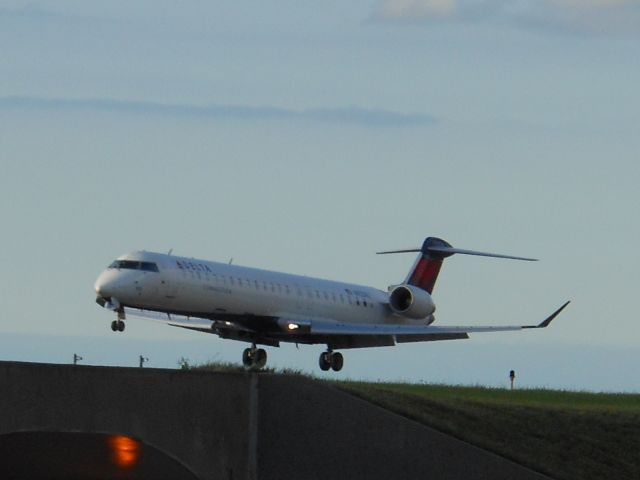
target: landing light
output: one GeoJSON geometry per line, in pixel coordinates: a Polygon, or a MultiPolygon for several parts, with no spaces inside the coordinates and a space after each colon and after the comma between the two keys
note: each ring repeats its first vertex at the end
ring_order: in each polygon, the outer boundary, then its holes
{"type": "Polygon", "coordinates": [[[292,331],[298,329],[299,327],[299,325],[294,323],[290,323],[289,325],[288,323],[288,329],[292,331]]]}
{"type": "Polygon", "coordinates": [[[119,467],[123,469],[129,468],[136,464],[140,453],[140,444],[135,440],[127,436],[113,435],[108,438],[108,444],[111,450],[113,462],[119,467]]]}

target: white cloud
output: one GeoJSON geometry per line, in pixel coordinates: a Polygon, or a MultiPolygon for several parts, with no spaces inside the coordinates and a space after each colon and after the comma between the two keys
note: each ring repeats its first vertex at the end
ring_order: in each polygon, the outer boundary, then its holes
{"type": "Polygon", "coordinates": [[[0,110],[38,110],[79,112],[88,111],[129,115],[165,116],[207,120],[224,119],[270,121],[302,121],[357,125],[365,127],[399,127],[428,126],[437,123],[437,118],[427,114],[401,112],[390,110],[358,107],[312,108],[297,110],[269,105],[250,105],[210,104],[206,105],[172,104],[132,100],[119,100],[104,98],[81,99],[67,98],[51,98],[10,96],[0,98],[0,110]]]}
{"type": "Polygon", "coordinates": [[[635,0],[545,0],[546,3],[563,7],[576,8],[596,8],[605,9],[618,6],[637,4],[639,2],[635,0]]]}
{"type": "Polygon", "coordinates": [[[388,0],[380,3],[378,14],[380,18],[395,19],[399,19],[412,18],[416,19],[431,18],[439,18],[451,16],[456,12],[457,0],[388,0]]]}
{"type": "Polygon", "coordinates": [[[443,20],[473,22],[488,21],[505,22],[520,27],[553,29],[581,33],[618,34],[640,33],[640,0],[381,0],[374,11],[373,17],[382,21],[435,22],[443,20]]]}

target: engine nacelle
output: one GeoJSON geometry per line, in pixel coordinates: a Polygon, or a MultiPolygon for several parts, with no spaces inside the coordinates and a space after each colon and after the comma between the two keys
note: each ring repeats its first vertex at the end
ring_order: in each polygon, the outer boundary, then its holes
{"type": "Polygon", "coordinates": [[[431,296],[428,292],[412,285],[399,285],[392,290],[389,299],[389,304],[392,311],[397,314],[406,317],[414,319],[424,319],[431,316],[432,320],[436,308],[431,296]]]}

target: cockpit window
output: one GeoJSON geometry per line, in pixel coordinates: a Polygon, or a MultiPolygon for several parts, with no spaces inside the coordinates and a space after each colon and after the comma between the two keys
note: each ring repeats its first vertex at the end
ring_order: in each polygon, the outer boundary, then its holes
{"type": "Polygon", "coordinates": [[[159,272],[158,268],[156,263],[150,262],[143,262],[128,260],[115,260],[108,268],[122,269],[139,270],[153,272],[159,272]]]}

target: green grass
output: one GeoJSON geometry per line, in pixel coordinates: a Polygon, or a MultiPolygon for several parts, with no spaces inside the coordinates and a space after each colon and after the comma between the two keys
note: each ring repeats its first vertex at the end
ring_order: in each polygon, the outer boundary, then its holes
{"type": "Polygon", "coordinates": [[[181,370],[206,371],[221,373],[246,373],[250,371],[253,372],[287,375],[308,376],[306,373],[301,370],[286,368],[277,368],[265,367],[261,369],[252,369],[248,370],[240,364],[231,362],[220,361],[215,358],[205,362],[193,364],[186,358],[182,356],[177,363],[181,370]]]}
{"type": "Polygon", "coordinates": [[[558,391],[537,389],[533,390],[508,390],[479,387],[409,384],[375,383],[345,381],[333,383],[340,388],[380,406],[501,455],[557,479],[577,480],[592,479],[640,479],[640,395],[558,391]]]}
{"type": "MultiPolygon", "coordinates": [[[[332,385],[396,413],[493,452],[559,480],[617,479],[640,480],[640,394],[591,393],[537,389],[509,390],[493,388],[426,384],[373,383],[352,381],[329,381],[332,385]]],[[[237,364],[212,360],[206,363],[193,365],[183,357],[178,363],[182,369],[222,372],[245,373],[245,369],[237,364]]],[[[267,368],[260,371],[273,374],[310,376],[296,370],[267,368]]]]}

